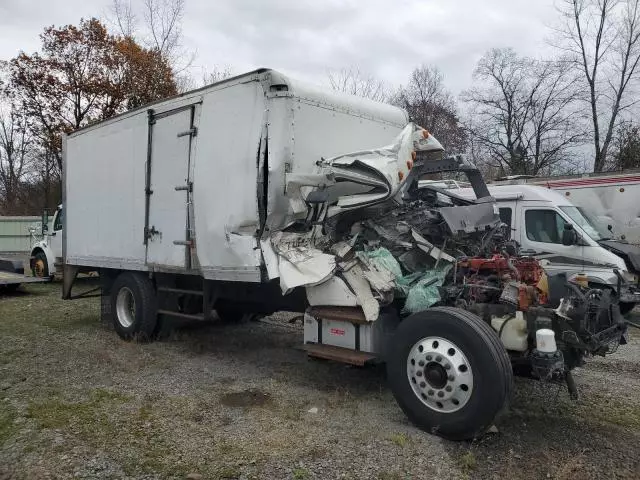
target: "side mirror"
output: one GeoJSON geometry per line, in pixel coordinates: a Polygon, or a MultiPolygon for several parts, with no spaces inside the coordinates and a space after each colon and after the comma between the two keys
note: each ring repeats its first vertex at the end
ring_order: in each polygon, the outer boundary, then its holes
{"type": "Polygon", "coordinates": [[[612,232],[613,228],[614,227],[610,224],[608,224],[607,227],[608,231],[612,232]]]}
{"type": "Polygon", "coordinates": [[[569,223],[565,223],[562,236],[562,245],[569,246],[574,245],[578,242],[578,237],[577,233],[574,229],[573,225],[569,223]]]}

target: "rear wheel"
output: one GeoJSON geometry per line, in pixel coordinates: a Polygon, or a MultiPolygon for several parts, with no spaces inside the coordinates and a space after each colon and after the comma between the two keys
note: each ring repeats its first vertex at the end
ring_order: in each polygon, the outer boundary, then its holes
{"type": "Polygon", "coordinates": [[[117,277],[111,289],[111,309],[115,330],[121,338],[128,340],[135,339],[139,341],[148,341],[153,337],[157,322],[157,299],[153,284],[149,278],[141,274],[129,272],[124,272],[117,277]]]}
{"type": "Polygon", "coordinates": [[[513,375],[509,357],[495,332],[480,318],[463,310],[447,307],[438,307],[412,315],[401,323],[394,337],[387,359],[388,380],[398,404],[413,423],[425,430],[452,440],[470,439],[481,435],[490,427],[510,396],[512,388],[513,375]]]}

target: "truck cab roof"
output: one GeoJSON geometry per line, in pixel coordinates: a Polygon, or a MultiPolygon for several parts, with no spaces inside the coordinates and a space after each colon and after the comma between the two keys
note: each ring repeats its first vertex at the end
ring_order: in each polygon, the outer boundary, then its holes
{"type": "MultiPolygon", "coordinates": [[[[552,203],[559,206],[571,206],[572,204],[565,196],[556,191],[544,187],[532,185],[487,185],[491,195],[497,202],[510,200],[548,202],[552,203]]],[[[461,197],[471,199],[475,198],[473,190],[469,188],[461,188],[454,191],[461,197]]]]}

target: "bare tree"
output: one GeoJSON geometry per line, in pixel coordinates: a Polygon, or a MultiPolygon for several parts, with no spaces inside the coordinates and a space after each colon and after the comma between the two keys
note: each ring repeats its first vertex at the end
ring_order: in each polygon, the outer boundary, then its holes
{"type": "Polygon", "coordinates": [[[383,102],[387,100],[389,96],[385,83],[371,75],[364,74],[358,67],[350,67],[337,70],[331,70],[327,72],[328,81],[332,89],[338,91],[370,99],[376,101],[383,102]]]}
{"type": "Polygon", "coordinates": [[[637,96],[632,91],[639,71],[640,55],[640,0],[563,0],[558,9],[563,21],[557,31],[556,46],[563,51],[585,80],[593,133],[594,157],[594,171],[598,172],[604,169],[616,126],[622,113],[637,102],[637,96]]]}
{"type": "Polygon", "coordinates": [[[20,114],[14,107],[7,111],[0,111],[0,193],[2,200],[3,211],[7,213],[15,213],[19,198],[21,184],[30,169],[32,141],[29,135],[24,114],[20,114]]]}
{"type": "Polygon", "coordinates": [[[185,91],[197,83],[191,78],[189,71],[196,57],[196,52],[187,52],[183,45],[182,22],[185,10],[185,0],[143,0],[139,13],[132,7],[131,0],[113,0],[109,12],[109,22],[116,27],[124,37],[131,38],[152,50],[159,52],[163,59],[171,65],[179,91],[185,91]],[[140,15],[143,20],[141,29],[138,20],[140,15]]]}
{"type": "Polygon", "coordinates": [[[203,70],[202,81],[204,85],[216,83],[231,77],[234,75],[233,71],[230,66],[226,66],[222,67],[214,66],[213,70],[208,71],[205,69],[203,70]]]}
{"type": "Polygon", "coordinates": [[[185,0],[144,0],[144,17],[146,25],[150,33],[150,38],[149,43],[167,58],[172,58],[181,46],[181,40],[182,36],[181,23],[184,14],[185,0]]]}
{"type": "Polygon", "coordinates": [[[442,73],[435,67],[423,65],[413,70],[407,85],[400,88],[391,99],[391,103],[406,109],[411,120],[432,132],[445,147],[448,151],[457,153],[465,150],[467,139],[458,114],[456,102],[445,86],[442,73]]]}
{"type": "Polygon", "coordinates": [[[474,78],[479,85],[462,93],[462,99],[470,106],[468,129],[476,149],[480,148],[492,168],[502,174],[529,174],[550,173],[561,165],[571,160],[571,149],[581,142],[584,135],[575,108],[577,93],[574,88],[569,66],[564,62],[540,61],[518,56],[512,49],[492,49],[480,60],[474,73],[474,78]]]}
{"type": "Polygon", "coordinates": [[[109,8],[109,20],[118,30],[121,35],[125,37],[133,37],[137,29],[138,21],[137,17],[132,6],[131,0],[113,0],[111,5],[109,8]]]}

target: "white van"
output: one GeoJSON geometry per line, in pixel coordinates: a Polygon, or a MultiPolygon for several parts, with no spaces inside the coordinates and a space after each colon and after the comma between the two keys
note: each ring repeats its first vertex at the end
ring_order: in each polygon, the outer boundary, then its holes
{"type": "MultiPolygon", "coordinates": [[[[567,198],[559,193],[540,186],[524,185],[488,185],[489,191],[496,200],[502,221],[511,227],[511,238],[519,243],[524,253],[531,252],[538,258],[549,273],[565,272],[569,274],[581,273],[605,283],[616,285],[617,278],[613,270],[617,268],[626,280],[636,284],[635,276],[628,271],[623,259],[604,248],[597,242],[609,233],[601,230],[589,217],[582,208],[574,206],[567,198]],[[573,226],[578,235],[578,239],[575,245],[563,245],[562,240],[564,228],[567,223],[573,226]]],[[[467,188],[457,188],[453,193],[465,198],[474,199],[473,189],[467,188]]]]}

